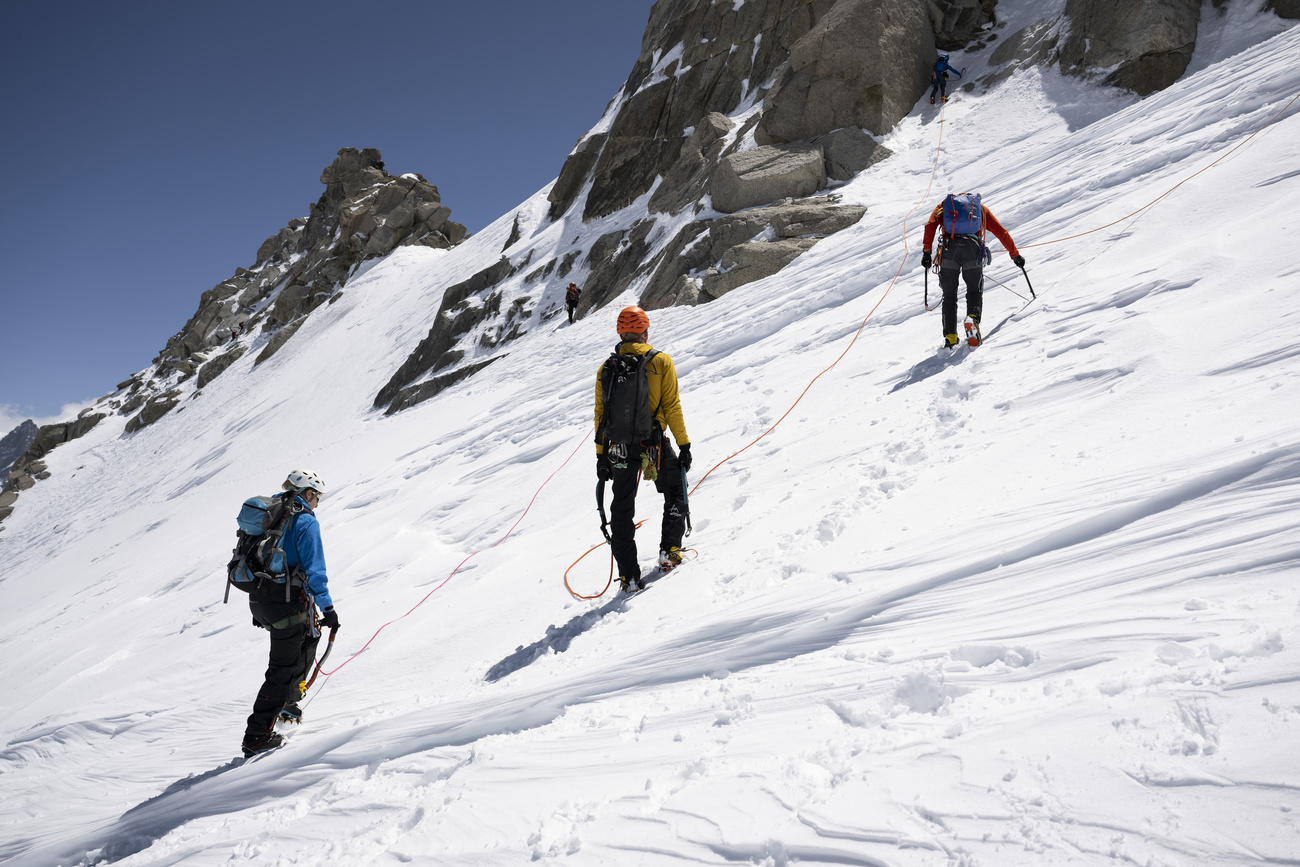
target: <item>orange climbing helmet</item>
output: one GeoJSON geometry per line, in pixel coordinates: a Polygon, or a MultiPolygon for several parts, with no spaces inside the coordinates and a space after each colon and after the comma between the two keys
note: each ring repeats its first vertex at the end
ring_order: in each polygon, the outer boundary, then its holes
{"type": "Polygon", "coordinates": [[[617,320],[617,333],[621,335],[628,333],[643,333],[649,330],[649,317],[643,309],[637,306],[632,306],[623,309],[620,313],[617,320]]]}

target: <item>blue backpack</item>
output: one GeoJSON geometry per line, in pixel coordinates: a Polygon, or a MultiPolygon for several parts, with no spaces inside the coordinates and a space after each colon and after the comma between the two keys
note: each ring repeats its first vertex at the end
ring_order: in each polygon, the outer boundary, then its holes
{"type": "Polygon", "coordinates": [[[984,225],[980,193],[966,193],[964,194],[948,194],[943,203],[943,229],[948,236],[960,235],[979,235],[984,225]]]}
{"type": "Polygon", "coordinates": [[[295,516],[306,509],[295,501],[286,508],[285,495],[267,497],[256,496],[244,501],[238,516],[237,542],[228,566],[228,578],[225,601],[228,602],[230,585],[249,593],[266,590],[270,584],[285,586],[285,602],[290,601],[290,590],[294,583],[302,583],[295,572],[291,575],[281,542],[295,516]]]}

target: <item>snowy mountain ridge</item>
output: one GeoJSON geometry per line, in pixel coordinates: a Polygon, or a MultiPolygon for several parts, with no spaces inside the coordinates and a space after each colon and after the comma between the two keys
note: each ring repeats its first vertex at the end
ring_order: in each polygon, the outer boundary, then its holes
{"type": "MultiPolygon", "coordinates": [[[[514,211],[452,251],[407,247],[367,264],[266,363],[242,357],[193,404],[126,438],[116,417],[49,454],[51,477],[26,493],[0,539],[4,717],[0,777],[6,803],[0,857],[8,864],[399,863],[812,863],[913,865],[1286,863],[1299,860],[1295,742],[1300,719],[1295,532],[1299,483],[1295,269],[1286,245],[1260,245],[1262,233],[1298,228],[1280,202],[1295,197],[1298,72],[1277,60],[1300,55],[1300,30],[1241,15],[1218,55],[1193,57],[1196,73],[1141,103],[1040,69],[1024,69],[992,91],[914,110],[883,143],[896,155],[836,191],[868,214],[774,275],[700,308],[655,311],[652,342],[676,359],[700,476],[735,451],[692,496],[698,559],[630,600],[575,601],[563,587],[564,570],[599,538],[589,454],[592,373],[613,343],[614,304],[571,328],[554,318],[513,340],[508,354],[460,385],[388,418],[372,406],[376,388],[422,337],[443,290],[494,264],[514,225],[514,211]],[[265,637],[219,595],[238,504],[302,463],[320,472],[331,489],[319,512],[343,628],[330,669],[285,748],[251,762],[232,761],[265,656],[265,637]],[[943,191],[978,188],[1024,249],[1039,301],[1026,305],[1024,280],[997,250],[986,305],[986,346],[938,356],[939,325],[920,305],[919,229],[943,191]],[[861,325],[858,341],[766,437],[812,380],[839,357],[861,325]],[[1263,127],[1251,142],[1204,173],[1195,173],[1263,127]],[[1105,232],[1043,246],[1137,213],[1105,232]]],[[[545,224],[546,188],[517,209],[533,246],[602,234],[609,225],[545,224]]],[[[599,591],[609,567],[592,554],[569,574],[576,589],[599,591]]],[[[528,288],[523,271],[503,282],[503,305],[528,288]]]]}

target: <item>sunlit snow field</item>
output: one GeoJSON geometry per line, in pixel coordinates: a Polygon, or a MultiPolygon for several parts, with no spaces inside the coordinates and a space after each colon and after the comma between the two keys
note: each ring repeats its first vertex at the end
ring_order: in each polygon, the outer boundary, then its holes
{"type": "MultiPolygon", "coordinates": [[[[616,303],[570,326],[557,314],[508,346],[509,356],[424,404],[389,418],[370,407],[376,393],[426,333],[444,288],[497,261],[514,212],[450,253],[404,247],[355,278],[270,361],[253,369],[254,352],[154,426],[124,437],[119,416],[49,455],[50,478],[23,494],[0,536],[0,860],[7,864],[521,864],[1180,865],[1300,863],[1300,415],[1299,102],[1227,159],[1191,177],[1257,131],[1300,93],[1300,31],[1233,4],[1181,82],[1142,101],[1033,68],[984,93],[957,92],[942,114],[925,101],[883,141],[896,155],[834,191],[869,212],[776,275],[704,306],[652,313],[653,343],[676,359],[696,462],[693,480],[767,431],[866,326],[845,355],[767,437],[714,471],[691,496],[698,559],[629,599],[576,600],[564,587],[564,570],[600,538],[590,437],[594,370],[615,342],[616,303]],[[266,633],[251,627],[243,597],[220,603],[238,505],[304,465],[331,487],[318,512],[342,626],[334,655],[285,747],[247,763],[235,756],[266,659],[266,633]],[[938,313],[923,310],[919,247],[926,214],[946,192],[976,189],[1021,245],[1038,300],[1000,249],[989,272],[984,347],[941,353],[938,313]],[[1100,232],[1052,244],[1130,215],[1187,180],[1153,207],[1100,232]]],[[[546,189],[521,205],[522,253],[608,232],[607,222],[546,224],[546,189]]],[[[609,577],[603,549],[569,572],[575,590],[595,594],[609,577]]],[[[642,559],[650,569],[660,500],[646,483],[640,501],[642,559]]],[[[1035,18],[1031,4],[1006,4],[1007,35],[1035,18]]],[[[540,306],[559,304],[566,279],[551,281],[540,306]]],[[[953,60],[982,76],[989,53],[953,60]]],[[[506,295],[538,294],[516,276],[506,295]]]]}

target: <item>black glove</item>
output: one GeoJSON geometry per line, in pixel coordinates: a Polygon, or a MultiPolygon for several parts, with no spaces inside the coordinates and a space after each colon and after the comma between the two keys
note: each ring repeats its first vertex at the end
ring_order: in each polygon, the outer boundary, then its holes
{"type": "Polygon", "coordinates": [[[921,262],[923,268],[929,268],[932,263],[931,253],[928,249],[923,251],[922,255],[921,262]]]}
{"type": "Polygon", "coordinates": [[[264,629],[266,628],[256,617],[252,617],[252,622],[255,627],[264,629]]]}
{"type": "Polygon", "coordinates": [[[1019,267],[1023,269],[1025,265],[1025,260],[1022,255],[1018,255],[1013,258],[1013,262],[1019,267]]]}
{"type": "Polygon", "coordinates": [[[612,479],[612,468],[605,454],[597,454],[596,474],[599,481],[608,481],[612,479]]]}
{"type": "Polygon", "coordinates": [[[336,630],[340,627],[338,616],[333,606],[324,609],[320,622],[321,627],[336,630]]]}
{"type": "Polygon", "coordinates": [[[692,458],[691,445],[689,443],[681,445],[680,450],[679,463],[683,470],[689,471],[692,464],[692,458]]]}

